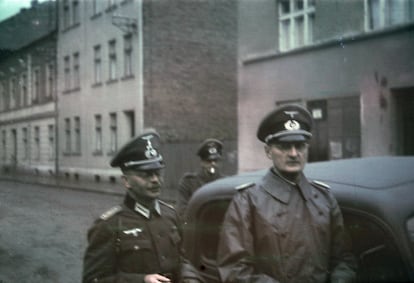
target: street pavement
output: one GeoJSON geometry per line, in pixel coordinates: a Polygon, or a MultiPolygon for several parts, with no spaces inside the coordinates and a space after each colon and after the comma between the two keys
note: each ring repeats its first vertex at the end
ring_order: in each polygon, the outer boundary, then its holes
{"type": "Polygon", "coordinates": [[[81,283],[82,261],[83,254],[86,246],[86,233],[88,228],[99,215],[108,209],[122,201],[122,187],[119,194],[96,192],[57,186],[52,184],[44,185],[37,185],[28,183],[0,180],[0,283],[81,283]]]}

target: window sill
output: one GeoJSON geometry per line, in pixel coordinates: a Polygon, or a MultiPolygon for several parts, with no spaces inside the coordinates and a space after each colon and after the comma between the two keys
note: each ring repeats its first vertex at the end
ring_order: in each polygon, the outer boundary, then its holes
{"type": "Polygon", "coordinates": [[[107,156],[114,156],[116,152],[117,151],[108,151],[107,154],[107,156]]]}
{"type": "Polygon", "coordinates": [[[100,150],[97,150],[93,152],[92,155],[95,156],[102,156],[103,154],[104,153],[100,150]]]}
{"type": "Polygon", "coordinates": [[[135,78],[136,77],[132,74],[130,75],[128,75],[121,78],[122,81],[130,80],[135,78]]]}
{"type": "Polygon", "coordinates": [[[118,82],[118,79],[111,79],[107,81],[106,84],[113,84],[118,82]]]}
{"type": "Polygon", "coordinates": [[[100,83],[96,83],[92,84],[92,88],[97,88],[102,86],[102,82],[98,82],[100,83]]]}
{"type": "Polygon", "coordinates": [[[65,33],[80,26],[80,22],[78,22],[62,29],[62,33],[65,33]]]}
{"type": "Polygon", "coordinates": [[[105,9],[105,12],[109,13],[110,12],[114,11],[117,7],[117,5],[116,4],[112,4],[112,5],[105,9]]]}
{"type": "Polygon", "coordinates": [[[68,94],[76,92],[78,92],[82,89],[80,87],[76,87],[78,88],[75,88],[67,90],[62,91],[62,94],[68,94]]]}
{"type": "Polygon", "coordinates": [[[102,12],[97,12],[97,13],[92,15],[90,18],[92,20],[94,20],[102,16],[102,12]]]}

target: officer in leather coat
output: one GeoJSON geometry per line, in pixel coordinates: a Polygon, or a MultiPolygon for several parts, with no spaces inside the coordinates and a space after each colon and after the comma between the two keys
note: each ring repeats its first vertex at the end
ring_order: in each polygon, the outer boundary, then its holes
{"type": "Polygon", "coordinates": [[[354,282],[356,262],[351,252],[349,239],[344,229],[343,218],[339,207],[329,188],[322,183],[309,181],[302,172],[306,162],[308,149],[308,142],[311,137],[312,118],[307,110],[297,105],[288,105],[273,111],[263,119],[258,129],[257,136],[259,140],[265,143],[265,154],[274,163],[261,181],[239,191],[230,204],[223,223],[218,252],[219,273],[223,282],[260,282],[273,283],[280,282],[301,283],[354,282]]]}
{"type": "Polygon", "coordinates": [[[123,203],[112,208],[103,214],[88,231],[88,246],[84,256],[83,283],[102,282],[126,283],[139,282],[151,283],[168,282],[176,283],[181,282],[202,282],[195,268],[182,256],[180,227],[175,209],[168,204],[158,199],[163,181],[162,172],[164,165],[163,159],[159,151],[160,139],[156,132],[151,130],[135,138],[124,146],[111,161],[111,166],[121,168],[123,174],[122,179],[127,192],[123,203]]]}

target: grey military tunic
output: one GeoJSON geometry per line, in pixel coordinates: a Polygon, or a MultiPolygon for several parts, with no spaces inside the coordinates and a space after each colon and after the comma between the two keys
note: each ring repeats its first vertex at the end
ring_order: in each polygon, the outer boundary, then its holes
{"type": "Polygon", "coordinates": [[[164,275],[172,279],[172,282],[180,282],[181,278],[198,278],[197,273],[190,263],[183,258],[180,247],[181,241],[176,212],[172,207],[161,201],[156,201],[152,212],[127,195],[123,204],[115,207],[102,215],[88,231],[88,245],[84,257],[83,283],[96,282],[115,282],[119,283],[134,282],[143,282],[145,275],[156,273],[164,275]]]}
{"type": "Polygon", "coordinates": [[[221,173],[217,172],[214,174],[207,174],[204,170],[200,170],[200,171],[192,173],[185,173],[183,177],[180,179],[179,184],[178,194],[177,209],[180,217],[184,217],[185,210],[191,197],[195,192],[198,189],[205,184],[213,181],[223,177],[221,173]]]}

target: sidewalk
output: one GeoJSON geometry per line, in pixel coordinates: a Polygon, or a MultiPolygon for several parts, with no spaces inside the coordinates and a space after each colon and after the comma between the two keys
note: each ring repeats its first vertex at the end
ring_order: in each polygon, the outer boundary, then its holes
{"type": "MultiPolygon", "coordinates": [[[[122,183],[118,180],[110,181],[103,181],[83,180],[85,179],[78,180],[68,179],[64,177],[47,176],[27,174],[7,173],[0,173],[0,180],[25,183],[28,184],[35,184],[48,186],[65,189],[69,189],[83,191],[107,194],[118,195],[125,195],[125,190],[122,183]]],[[[172,204],[176,203],[175,202],[175,191],[169,190],[164,190],[161,196],[161,199],[172,204]]]]}

